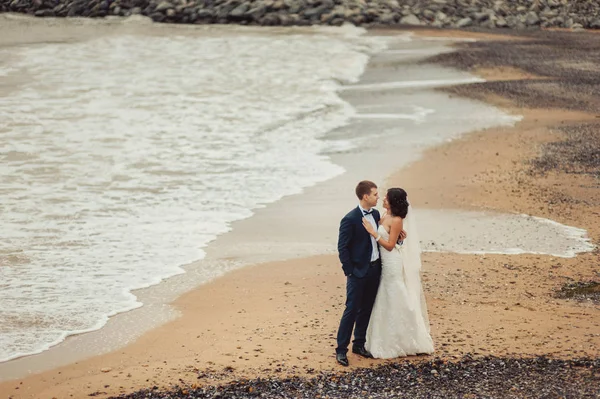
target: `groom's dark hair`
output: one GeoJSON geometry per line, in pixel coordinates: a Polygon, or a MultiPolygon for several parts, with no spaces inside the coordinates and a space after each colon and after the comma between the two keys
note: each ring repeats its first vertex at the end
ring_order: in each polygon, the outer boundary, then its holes
{"type": "Polygon", "coordinates": [[[363,199],[364,195],[368,195],[370,194],[372,189],[375,188],[376,190],[377,186],[374,182],[371,181],[366,180],[359,182],[357,186],[355,191],[357,196],[359,200],[363,199]]]}

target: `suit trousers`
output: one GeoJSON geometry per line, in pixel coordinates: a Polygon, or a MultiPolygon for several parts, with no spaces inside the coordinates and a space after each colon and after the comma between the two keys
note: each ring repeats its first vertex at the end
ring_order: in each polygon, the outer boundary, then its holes
{"type": "Polygon", "coordinates": [[[346,300],[345,309],[341,319],[337,337],[337,344],[336,353],[346,353],[354,329],[354,336],[353,347],[363,347],[366,341],[366,334],[369,321],[379,285],[381,274],[381,260],[379,259],[370,264],[367,274],[362,278],[358,278],[352,275],[347,277],[346,290],[346,300]]]}

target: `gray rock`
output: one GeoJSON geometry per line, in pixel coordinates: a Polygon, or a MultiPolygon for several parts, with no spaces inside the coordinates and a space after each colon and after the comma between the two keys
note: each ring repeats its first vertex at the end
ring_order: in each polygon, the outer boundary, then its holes
{"type": "Polygon", "coordinates": [[[325,24],[329,24],[329,22],[333,19],[333,15],[330,13],[325,13],[320,16],[320,22],[325,24]]]}
{"type": "Polygon", "coordinates": [[[564,17],[560,16],[558,16],[552,20],[552,23],[556,26],[563,26],[565,22],[565,21],[564,17]]]}
{"type": "Polygon", "coordinates": [[[387,0],[385,3],[386,7],[392,10],[399,10],[400,8],[400,6],[397,0],[387,0]]]}
{"type": "Polygon", "coordinates": [[[273,26],[273,25],[277,25],[280,23],[280,19],[278,15],[276,14],[271,13],[262,18],[260,22],[262,25],[273,26]]]}
{"type": "Polygon", "coordinates": [[[525,23],[518,21],[515,27],[513,28],[519,30],[523,30],[527,28],[527,25],[526,27],[525,23]]]}
{"type": "MultiPolygon", "coordinates": [[[[53,8],[53,12],[57,15],[59,16],[63,16],[65,13],[67,6],[66,4],[60,4],[53,8]]],[[[119,8],[118,6],[113,8],[113,12],[114,14],[114,10],[118,8],[120,12],[120,6],[119,8]]]]}
{"type": "Polygon", "coordinates": [[[496,26],[496,24],[494,20],[492,19],[488,19],[479,25],[482,27],[488,29],[494,29],[496,26]]]}
{"type": "Polygon", "coordinates": [[[456,27],[459,28],[467,27],[472,25],[473,23],[472,19],[468,17],[460,19],[456,24],[456,27]]]}
{"type": "Polygon", "coordinates": [[[432,11],[428,9],[427,9],[422,12],[422,16],[430,20],[434,20],[436,14],[432,11]]]}
{"type": "Polygon", "coordinates": [[[351,9],[347,10],[344,10],[343,13],[344,13],[343,16],[346,20],[351,20],[355,17],[358,16],[360,16],[360,11],[357,9],[351,9]]]}
{"type": "Polygon", "coordinates": [[[315,18],[320,18],[320,16],[326,12],[326,8],[323,6],[318,6],[320,7],[306,9],[303,14],[306,18],[310,19],[315,18]]]}
{"type": "Polygon", "coordinates": [[[166,15],[171,18],[176,16],[176,11],[173,9],[169,9],[167,10],[166,11],[166,15]]]}
{"type": "Polygon", "coordinates": [[[574,22],[572,18],[570,18],[565,21],[564,26],[566,28],[571,28],[573,26],[574,22]]]}
{"type": "Polygon", "coordinates": [[[230,4],[225,4],[215,9],[214,12],[216,12],[216,16],[218,20],[222,20],[223,23],[226,22],[230,13],[236,6],[234,4],[228,3],[230,4]]]}
{"type": "Polygon", "coordinates": [[[495,22],[496,27],[501,28],[509,27],[508,26],[508,24],[506,20],[502,18],[498,18],[495,22]]]}
{"type": "Polygon", "coordinates": [[[482,22],[490,19],[490,14],[486,12],[477,12],[473,14],[473,18],[478,22],[482,22]]]}
{"type": "Polygon", "coordinates": [[[37,10],[34,15],[38,17],[51,17],[55,16],[53,10],[45,9],[47,10],[37,10]]]}
{"type": "Polygon", "coordinates": [[[288,9],[289,13],[294,14],[296,14],[301,11],[301,10],[304,6],[303,2],[296,0],[284,0],[285,5],[288,9]]]}
{"type": "Polygon", "coordinates": [[[408,14],[410,15],[405,16],[400,19],[400,24],[406,25],[410,25],[415,26],[421,25],[421,21],[414,15],[412,14],[408,14]]]}
{"type": "Polygon", "coordinates": [[[303,20],[301,20],[300,16],[296,14],[289,14],[288,17],[289,22],[293,25],[297,25],[301,24],[303,20]]]}
{"type": "Polygon", "coordinates": [[[546,7],[540,14],[540,17],[544,18],[544,17],[548,19],[558,16],[558,12],[549,8],[550,7],[546,7]]]}
{"type": "Polygon", "coordinates": [[[555,8],[560,7],[560,1],[556,0],[548,0],[547,3],[549,7],[555,8]]]}
{"type": "Polygon", "coordinates": [[[530,11],[539,12],[541,8],[540,7],[540,3],[536,1],[532,2],[532,3],[529,8],[530,11]]]}
{"type": "Polygon", "coordinates": [[[279,10],[283,9],[285,5],[283,1],[282,0],[278,0],[274,2],[269,6],[274,10],[279,10]]]}
{"type": "Polygon", "coordinates": [[[334,18],[334,19],[330,21],[330,25],[335,26],[342,26],[344,24],[345,20],[342,18],[334,18]]]}
{"type": "Polygon", "coordinates": [[[600,19],[597,19],[590,23],[589,27],[593,29],[600,29],[600,19]]]}
{"type": "Polygon", "coordinates": [[[381,15],[379,19],[380,22],[384,24],[393,24],[395,21],[394,14],[392,13],[386,13],[382,15],[381,15]]]}
{"type": "Polygon", "coordinates": [[[158,12],[155,12],[150,15],[150,17],[151,19],[156,22],[160,22],[164,21],[165,17],[162,13],[158,12]]]}
{"type": "Polygon", "coordinates": [[[140,15],[142,13],[142,9],[139,7],[135,7],[130,10],[132,16],[133,15],[140,15]]]}
{"type": "Polygon", "coordinates": [[[334,0],[321,0],[321,6],[327,9],[328,10],[333,8],[336,4],[334,0]]]}
{"type": "Polygon", "coordinates": [[[444,13],[440,11],[436,13],[435,18],[437,20],[443,22],[447,20],[448,18],[448,16],[444,13]]]}
{"type": "Polygon", "coordinates": [[[331,14],[333,18],[344,18],[346,15],[346,11],[344,7],[342,6],[337,6],[332,10],[331,14]]]}
{"type": "Polygon", "coordinates": [[[350,22],[351,22],[357,26],[362,25],[365,20],[365,19],[362,15],[358,14],[355,14],[349,18],[350,22]]]}
{"type": "Polygon", "coordinates": [[[166,1],[161,1],[163,2],[159,3],[155,10],[157,12],[161,12],[169,9],[173,9],[174,7],[171,3],[166,1]]]}
{"type": "Polygon", "coordinates": [[[200,22],[202,21],[198,21],[198,17],[196,13],[192,11],[193,12],[189,15],[189,19],[190,23],[193,23],[200,22]]]}
{"type": "Polygon", "coordinates": [[[279,24],[282,26],[289,26],[293,25],[294,21],[290,16],[289,14],[281,13],[283,14],[279,14],[279,24]]]}
{"type": "Polygon", "coordinates": [[[253,19],[258,20],[264,16],[267,10],[267,8],[265,4],[260,4],[254,8],[250,9],[247,13],[247,15],[251,16],[253,19]]]}
{"type": "Polygon", "coordinates": [[[378,18],[380,14],[380,13],[377,9],[373,8],[368,8],[365,13],[369,18],[374,19],[378,18]]]}
{"type": "Polygon", "coordinates": [[[249,9],[251,7],[246,3],[242,3],[231,11],[229,15],[230,16],[234,18],[240,18],[244,17],[244,16],[249,9]]]}
{"type": "Polygon", "coordinates": [[[212,19],[214,16],[214,12],[210,9],[197,9],[196,12],[198,18],[201,19],[212,19]]]}
{"type": "Polygon", "coordinates": [[[422,9],[417,2],[417,5],[412,6],[410,9],[411,13],[417,16],[421,15],[422,9]]]}
{"type": "Polygon", "coordinates": [[[526,15],[526,19],[525,22],[528,26],[532,26],[537,25],[540,23],[540,19],[536,12],[532,11],[526,15]]]}

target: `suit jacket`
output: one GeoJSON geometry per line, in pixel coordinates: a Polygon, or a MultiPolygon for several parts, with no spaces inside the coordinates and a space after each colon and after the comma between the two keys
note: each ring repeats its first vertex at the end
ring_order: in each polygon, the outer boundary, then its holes
{"type": "MultiPolygon", "coordinates": [[[[347,276],[351,274],[358,278],[362,278],[367,274],[370,264],[373,248],[371,237],[364,227],[362,223],[363,214],[358,205],[342,219],[340,225],[338,241],[338,252],[344,274],[347,276]]],[[[373,216],[378,227],[381,214],[375,209],[373,209],[373,216]]]]}

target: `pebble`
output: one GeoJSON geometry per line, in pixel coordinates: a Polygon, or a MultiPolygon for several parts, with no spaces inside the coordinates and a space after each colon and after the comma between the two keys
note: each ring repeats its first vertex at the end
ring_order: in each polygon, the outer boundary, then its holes
{"type": "Polygon", "coordinates": [[[344,398],[358,399],[367,397],[375,399],[386,398],[481,398],[504,397],[510,392],[510,397],[544,398],[551,397],[597,397],[600,392],[600,359],[587,358],[568,360],[549,359],[545,357],[527,358],[504,358],[492,357],[476,358],[467,355],[459,361],[451,362],[438,358],[417,364],[402,360],[372,368],[361,368],[345,373],[323,372],[312,378],[297,377],[283,378],[268,377],[249,380],[236,380],[228,384],[198,387],[177,387],[167,391],[153,389],[117,396],[112,399],[223,398],[307,398],[326,397],[331,399],[344,398]],[[443,368],[443,374],[436,371],[443,368]]]}
{"type": "Polygon", "coordinates": [[[0,12],[26,13],[40,17],[93,17],[144,15],[157,22],[198,24],[231,23],[250,25],[338,25],[346,23],[362,26],[426,26],[452,28],[481,27],[487,29],[537,29],[541,28],[600,29],[600,2],[589,0],[540,0],[533,3],[529,0],[372,0],[325,0],[321,1],[293,0],[278,1],[268,0],[237,0],[233,1],[215,0],[162,1],[152,0],[66,0],[42,1],[17,0],[0,0],[0,12]]]}

